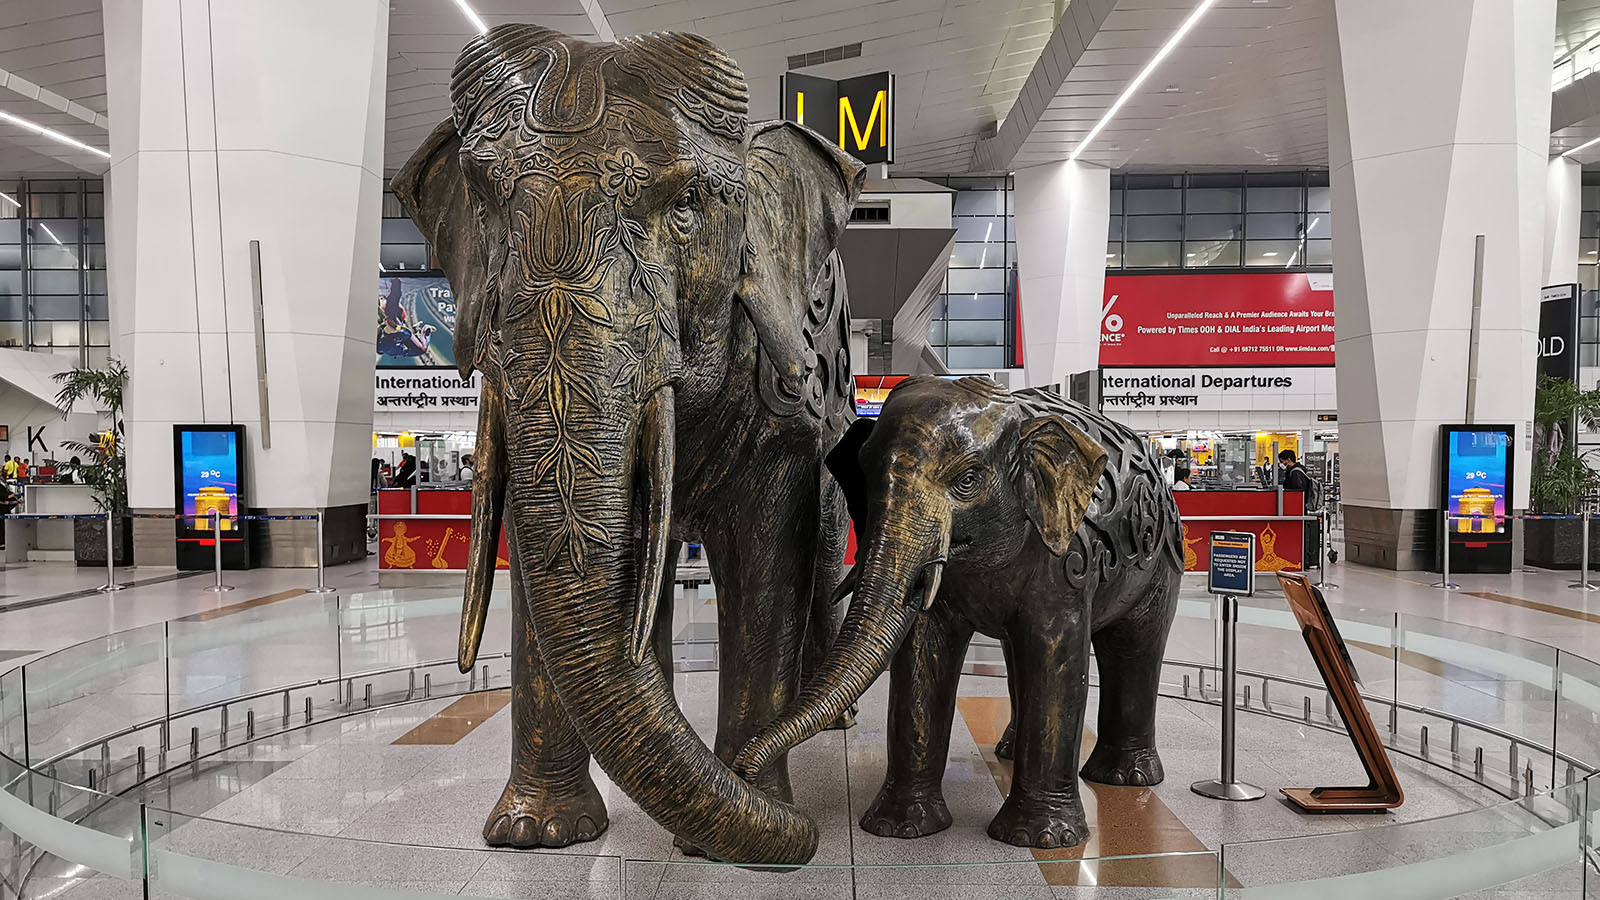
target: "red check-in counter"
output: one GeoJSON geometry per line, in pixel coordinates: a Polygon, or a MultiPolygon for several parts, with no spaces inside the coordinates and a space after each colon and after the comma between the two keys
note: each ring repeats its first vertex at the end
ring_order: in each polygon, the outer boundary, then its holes
{"type": "MultiPolygon", "coordinates": [[[[378,492],[378,554],[380,571],[412,571],[423,573],[458,573],[466,570],[470,535],[472,492],[464,487],[460,489],[388,489],[378,492]]],[[[497,569],[509,568],[505,537],[502,531],[497,557],[497,569]]]]}
{"type": "MultiPolygon", "coordinates": [[[[1304,568],[1304,523],[1300,521],[1253,521],[1247,519],[1235,521],[1221,520],[1187,522],[1183,528],[1185,571],[1205,571],[1209,563],[1208,535],[1213,531],[1242,531],[1255,533],[1257,540],[1257,572],[1300,571],[1304,568]]],[[[1276,491],[1237,490],[1233,491],[1174,491],[1181,517],[1247,516],[1300,516],[1304,514],[1304,495],[1298,492],[1286,492],[1283,496],[1283,509],[1278,509],[1278,495],[1276,491]]],[[[849,534],[846,564],[854,564],[857,537],[852,527],[849,534]]]]}
{"type": "Polygon", "coordinates": [[[1185,521],[1183,525],[1185,571],[1206,571],[1209,564],[1209,534],[1214,531],[1252,532],[1256,535],[1257,556],[1256,567],[1257,572],[1300,571],[1304,569],[1304,538],[1305,523],[1300,521],[1210,520],[1210,517],[1300,516],[1304,514],[1304,494],[1297,492],[1282,493],[1282,510],[1278,506],[1279,494],[1275,491],[1227,490],[1221,491],[1179,491],[1174,494],[1182,518],[1205,517],[1202,521],[1185,521]]]}

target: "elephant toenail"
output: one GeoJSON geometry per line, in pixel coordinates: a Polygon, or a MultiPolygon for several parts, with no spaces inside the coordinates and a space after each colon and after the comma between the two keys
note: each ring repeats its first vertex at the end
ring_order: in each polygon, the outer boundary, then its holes
{"type": "Polygon", "coordinates": [[[578,818],[575,827],[577,840],[589,840],[594,838],[597,834],[597,830],[594,822],[589,816],[585,815],[578,818]]]}
{"type": "Polygon", "coordinates": [[[543,837],[546,844],[552,846],[563,846],[567,841],[567,830],[564,823],[557,819],[553,819],[545,825],[543,837]]]}
{"type": "Polygon", "coordinates": [[[528,817],[518,817],[511,828],[511,844],[521,847],[531,846],[534,842],[538,833],[538,821],[528,817]]]}
{"type": "Polygon", "coordinates": [[[1047,831],[1040,835],[1037,845],[1038,847],[1049,849],[1058,846],[1057,840],[1054,834],[1047,831]]]}

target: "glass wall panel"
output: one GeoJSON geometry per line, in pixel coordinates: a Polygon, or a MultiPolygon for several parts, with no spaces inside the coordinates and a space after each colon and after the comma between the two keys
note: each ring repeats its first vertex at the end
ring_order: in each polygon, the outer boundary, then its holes
{"type": "Polygon", "coordinates": [[[977,346],[958,346],[953,344],[947,347],[946,356],[947,365],[956,369],[1000,369],[1005,367],[1005,359],[1004,348],[1000,346],[987,347],[977,346]]]}
{"type": "Polygon", "coordinates": [[[1303,220],[1299,212],[1265,214],[1253,213],[1248,216],[1245,225],[1247,234],[1250,239],[1299,239],[1302,234],[1303,220]]]}
{"type": "Polygon", "coordinates": [[[998,268],[970,268],[968,269],[953,269],[948,272],[948,290],[952,298],[965,294],[984,293],[1004,294],[1006,283],[1006,271],[998,268]]]}
{"type": "Polygon", "coordinates": [[[1294,240],[1280,241],[1257,241],[1253,240],[1246,243],[1245,266],[1268,266],[1287,267],[1299,246],[1299,242],[1294,240]]]}
{"type": "Polygon", "coordinates": [[[1181,216],[1128,216],[1125,221],[1126,237],[1128,241],[1175,241],[1182,239],[1182,228],[1183,220],[1181,216]]]}
{"type": "Polygon", "coordinates": [[[1186,246],[1184,265],[1189,268],[1200,267],[1236,267],[1240,265],[1241,242],[1235,241],[1224,241],[1195,243],[1191,241],[1186,246]]]}
{"type": "Polygon", "coordinates": [[[1242,235],[1243,220],[1239,214],[1216,214],[1198,215],[1190,214],[1187,218],[1184,233],[1185,239],[1191,242],[1200,241],[1219,241],[1238,240],[1242,235]]]}
{"type": "Polygon", "coordinates": [[[946,316],[951,320],[984,319],[1003,320],[1005,316],[1005,306],[1006,296],[1002,294],[984,294],[958,295],[952,294],[947,299],[946,316]]]}
{"type": "Polygon", "coordinates": [[[1180,242],[1134,242],[1130,241],[1124,245],[1124,266],[1128,268],[1177,268],[1180,263],[1182,251],[1180,242]]]}

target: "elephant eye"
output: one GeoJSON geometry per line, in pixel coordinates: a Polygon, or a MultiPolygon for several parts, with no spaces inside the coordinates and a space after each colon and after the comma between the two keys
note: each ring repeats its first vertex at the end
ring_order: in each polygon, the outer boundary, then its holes
{"type": "Polygon", "coordinates": [[[958,500],[967,501],[973,499],[983,487],[984,481],[984,473],[980,467],[973,467],[965,470],[956,478],[951,487],[952,492],[958,500]]]}
{"type": "Polygon", "coordinates": [[[699,203],[698,189],[692,185],[675,200],[669,215],[669,223],[674,237],[681,242],[687,240],[695,230],[699,203]]]}

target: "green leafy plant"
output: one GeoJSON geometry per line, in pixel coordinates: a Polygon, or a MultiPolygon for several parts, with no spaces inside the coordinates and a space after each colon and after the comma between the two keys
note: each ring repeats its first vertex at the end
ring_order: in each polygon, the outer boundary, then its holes
{"type": "Polygon", "coordinates": [[[60,386],[54,401],[65,419],[77,403],[88,399],[99,411],[109,414],[112,423],[109,432],[94,437],[95,441],[71,440],[63,441],[62,446],[80,461],[60,463],[60,467],[89,488],[97,508],[121,514],[127,510],[126,461],[122,422],[124,391],[128,376],[126,366],[119,360],[111,358],[103,369],[77,368],[58,373],[54,377],[60,386]]]}
{"type": "Polygon", "coordinates": [[[1578,454],[1575,435],[1568,435],[1576,421],[1580,427],[1594,429],[1600,421],[1600,390],[1583,391],[1569,380],[1541,376],[1536,388],[1534,408],[1534,446],[1530,498],[1534,511],[1543,514],[1571,514],[1576,512],[1585,498],[1600,488],[1600,476],[1585,457],[1578,454]]]}

